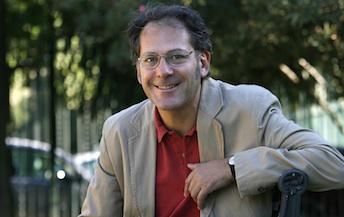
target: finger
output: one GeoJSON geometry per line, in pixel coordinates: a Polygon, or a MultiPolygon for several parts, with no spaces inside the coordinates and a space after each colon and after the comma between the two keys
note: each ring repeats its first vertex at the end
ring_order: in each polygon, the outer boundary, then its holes
{"type": "Polygon", "coordinates": [[[189,189],[189,193],[193,200],[197,203],[197,201],[198,195],[201,190],[201,187],[197,186],[191,186],[190,185],[191,189],[189,189]]]}
{"type": "Polygon", "coordinates": [[[195,176],[193,171],[188,177],[187,181],[187,185],[186,188],[187,194],[191,196],[196,203],[197,200],[197,196],[199,192],[201,189],[201,187],[197,181],[196,177],[195,176]]]}
{"type": "Polygon", "coordinates": [[[184,197],[187,197],[189,194],[189,190],[191,182],[193,178],[194,173],[192,171],[187,177],[185,181],[184,190],[184,197]]]}
{"type": "Polygon", "coordinates": [[[194,170],[197,166],[198,164],[189,163],[188,165],[187,163],[187,167],[192,170],[194,170]]]}
{"type": "Polygon", "coordinates": [[[203,208],[205,200],[208,194],[209,193],[207,189],[204,188],[198,193],[197,198],[197,202],[196,200],[198,208],[201,209],[203,208]]]}
{"type": "Polygon", "coordinates": [[[188,191],[190,183],[187,181],[185,181],[184,190],[184,197],[187,197],[189,195],[189,191],[188,191]]]}

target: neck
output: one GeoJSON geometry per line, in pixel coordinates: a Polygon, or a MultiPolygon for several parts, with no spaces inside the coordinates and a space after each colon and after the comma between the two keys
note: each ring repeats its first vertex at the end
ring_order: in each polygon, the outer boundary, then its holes
{"type": "Polygon", "coordinates": [[[184,135],[196,125],[197,116],[199,103],[200,99],[200,92],[199,90],[197,94],[196,94],[194,102],[190,105],[185,106],[181,108],[170,110],[165,110],[158,108],[159,113],[162,120],[165,125],[169,130],[173,130],[174,131],[180,135],[184,135]]]}
{"type": "Polygon", "coordinates": [[[162,120],[167,128],[174,131],[180,135],[184,135],[195,126],[196,122],[197,114],[197,108],[193,108],[193,109],[184,110],[180,111],[174,111],[176,110],[170,111],[158,109],[160,115],[162,120]]]}

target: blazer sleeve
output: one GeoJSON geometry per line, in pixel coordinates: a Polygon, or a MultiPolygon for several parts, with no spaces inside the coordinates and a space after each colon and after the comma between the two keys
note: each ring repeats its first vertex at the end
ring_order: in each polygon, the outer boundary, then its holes
{"type": "Polygon", "coordinates": [[[235,155],[235,166],[237,186],[241,197],[261,193],[271,188],[275,185],[282,173],[288,169],[295,168],[302,170],[309,176],[309,190],[314,191],[322,191],[341,188],[344,188],[344,156],[316,133],[308,129],[303,128],[286,118],[282,113],[278,99],[267,90],[259,94],[255,101],[255,106],[252,110],[253,117],[256,117],[257,129],[257,147],[237,153],[235,155]]]}
{"type": "Polygon", "coordinates": [[[82,208],[81,213],[78,217],[119,217],[123,215],[123,199],[120,186],[114,174],[106,144],[106,138],[103,131],[103,136],[100,143],[100,155],[95,169],[95,173],[89,184],[87,192],[82,208]]]}

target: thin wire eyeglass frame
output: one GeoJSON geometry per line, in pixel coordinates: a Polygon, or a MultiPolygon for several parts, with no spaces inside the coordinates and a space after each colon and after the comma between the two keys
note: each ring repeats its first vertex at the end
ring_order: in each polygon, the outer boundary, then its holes
{"type": "Polygon", "coordinates": [[[146,55],[137,58],[137,61],[142,68],[148,70],[153,70],[157,68],[160,63],[162,57],[163,58],[164,58],[166,62],[169,66],[176,67],[178,67],[186,63],[188,59],[193,52],[196,52],[193,50],[189,51],[185,51],[188,53],[186,54],[177,54],[177,55],[182,55],[185,57],[185,61],[180,63],[174,63],[176,64],[171,63],[169,59],[176,54],[172,54],[160,55],[159,54],[151,55],[151,54],[146,56],[146,55]],[[157,61],[153,66],[143,65],[143,60],[149,57],[156,57],[157,59],[157,61]]]}

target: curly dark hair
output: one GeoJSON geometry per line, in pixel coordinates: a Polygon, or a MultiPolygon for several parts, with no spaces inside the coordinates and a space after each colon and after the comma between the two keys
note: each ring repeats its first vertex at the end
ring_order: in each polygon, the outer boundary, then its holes
{"type": "Polygon", "coordinates": [[[144,27],[150,22],[158,21],[166,19],[175,19],[182,23],[190,34],[191,44],[195,50],[201,51],[212,51],[212,46],[209,35],[207,27],[199,13],[189,7],[180,5],[168,5],[158,4],[160,5],[149,6],[142,12],[137,15],[129,24],[128,33],[129,37],[129,41],[131,49],[132,59],[135,62],[139,55],[140,51],[140,34],[144,27]]]}

